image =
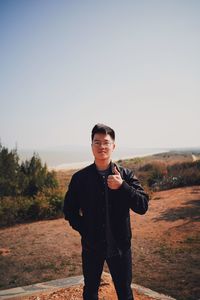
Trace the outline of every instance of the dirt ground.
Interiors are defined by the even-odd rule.
[[[132,247],[133,253],[133,273],[134,283],[147,287],[161,293],[169,295],[180,300],[196,300],[200,298],[200,290],[199,286],[200,276],[200,263],[199,259],[200,237],[200,186],[196,186],[159,192],[154,193],[151,201],[149,210],[147,214],[143,216],[131,213],[131,221],[133,233]],[[81,254],[80,239],[78,233],[72,230],[68,224],[64,219],[56,219],[58,220],[44,221],[20,225],[0,230],[0,288],[3,289],[26,285],[81,274]],[[106,264],[105,271],[108,271]],[[147,298],[137,298],[143,300]],[[65,299],[60,297],[56,299]]]
[[[57,300],[55,299],[64,300],[82,300],[82,287],[77,286],[79,287],[73,287],[59,290],[51,293],[45,294],[41,294],[38,296],[33,296],[24,298],[23,300]],[[118,299],[115,292],[114,287],[115,286],[107,284],[109,285],[100,287],[99,292],[99,300],[116,300]],[[137,300],[155,300],[155,297],[154,299],[150,297],[143,295],[142,295],[135,291],[134,294],[134,299]]]
[[[42,294],[38,296],[27,297],[22,300],[59,300],[82,300],[82,287],[73,287],[71,288],[63,289],[50,293],[46,294]],[[116,300],[118,299],[115,293],[114,287],[109,285],[107,286],[100,287],[99,296],[99,300]],[[143,295],[139,294],[136,292],[134,292],[134,299],[137,300],[155,300],[155,297],[154,299],[150,297]]]

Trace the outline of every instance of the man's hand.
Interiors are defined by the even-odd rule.
[[[114,175],[110,175],[108,176],[107,183],[109,188],[115,190],[120,188],[122,184],[123,181],[119,172],[115,166],[114,168]]]

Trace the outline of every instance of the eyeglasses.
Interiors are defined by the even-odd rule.
[[[104,146],[105,148],[109,148],[113,143],[114,142],[106,141],[103,142],[99,141],[94,141],[93,140],[92,145],[96,147]]]

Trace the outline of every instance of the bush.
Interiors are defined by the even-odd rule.
[[[167,167],[167,176],[164,176],[162,180],[158,183],[159,188],[162,189],[168,189],[187,186],[198,185],[200,184],[200,161],[194,161],[196,162],[191,162],[175,164]]]
[[[149,163],[144,165],[138,169],[138,176],[139,178],[143,178],[142,181],[146,181],[146,184],[150,187],[151,187],[161,181],[166,174],[167,172],[167,168],[165,163],[161,162],[152,162],[154,163]]]
[[[17,154],[17,150],[10,151],[0,144],[0,225],[3,226],[11,225],[27,221],[47,219],[57,217],[62,215],[62,201],[63,197],[59,190],[55,172],[49,172],[47,168],[46,164],[43,165],[39,156],[34,153],[31,159],[19,164],[19,158]]]
[[[55,214],[55,216],[58,215],[60,215],[60,212],[62,216],[63,200],[63,198],[61,197],[56,196],[52,196],[49,200],[49,204],[51,208],[52,214],[52,215]]]
[[[14,197],[4,197],[0,199],[0,226],[9,226],[20,223],[31,221],[35,221],[47,219],[57,218],[62,216],[62,212],[63,198],[62,196],[56,196],[46,197],[43,193],[38,197],[20,197],[22,196]]]
[[[138,168],[135,172],[142,184],[148,187],[153,190],[161,190],[174,188],[195,185],[200,185],[200,160],[193,162],[186,162],[169,165],[162,161],[150,162],[143,165]]]

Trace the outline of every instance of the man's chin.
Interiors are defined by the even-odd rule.
[[[105,160],[109,159],[109,156],[105,154],[99,154],[98,156],[97,154],[95,158],[99,160]]]

